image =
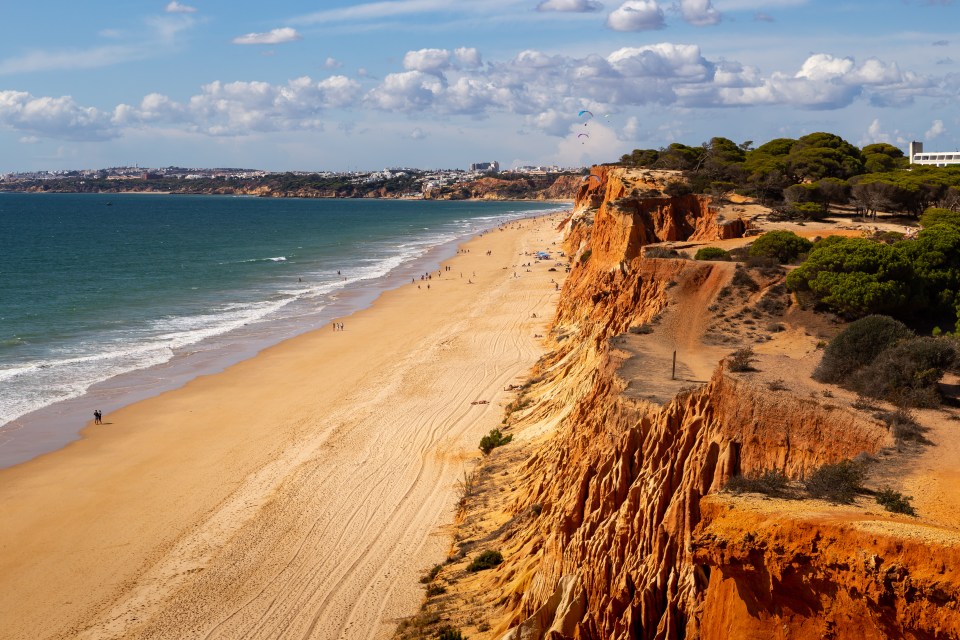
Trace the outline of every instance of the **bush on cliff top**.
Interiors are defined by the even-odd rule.
[[[848,380],[859,369],[872,363],[883,351],[899,341],[913,336],[913,332],[903,323],[888,316],[878,315],[869,315],[852,323],[829,343],[825,350],[821,361],[813,373],[813,378],[818,381],[828,383],[841,383]]]
[[[889,488],[884,488],[876,493],[875,499],[877,503],[884,507],[888,511],[894,513],[900,513],[912,516],[916,516],[916,512],[914,508],[911,504],[912,497],[908,496]]]
[[[786,494],[789,486],[789,479],[781,470],[774,469],[750,476],[739,475],[731,478],[724,488],[729,491],[736,493],[760,493],[765,495],[782,496]]]
[[[485,455],[489,454],[493,449],[507,444],[512,441],[512,435],[504,436],[499,429],[492,429],[488,435],[482,437],[479,447]]]
[[[489,569],[497,566],[503,562],[502,554],[499,551],[487,550],[478,555],[467,567],[467,571],[472,572]]]
[[[694,257],[695,260],[729,260],[730,256],[729,252],[718,247],[701,247],[696,253]]]
[[[935,406],[939,404],[939,394],[938,383],[946,371],[955,364],[958,354],[956,344],[952,339],[941,337],[914,337],[899,342],[881,352],[873,362],[859,370],[850,381],[850,388],[864,395],[889,401],[902,406]]]
[[[779,263],[784,264],[794,261],[802,254],[810,251],[813,245],[810,241],[790,231],[777,230],[765,233],[755,240],[750,248],[750,257],[767,257],[776,259]]]
[[[811,497],[824,499],[836,503],[850,504],[863,489],[863,485],[866,475],[864,466],[851,460],[845,460],[835,463],[825,464],[814,470],[804,482],[804,487]]]

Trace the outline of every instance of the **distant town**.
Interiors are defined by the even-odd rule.
[[[374,171],[271,172],[253,169],[227,168],[189,168],[179,167],[151,168],[132,166],[95,169],[21,172],[0,174],[0,191],[94,193],[138,192],[213,193],[284,197],[380,197],[436,199],[458,199],[475,197],[478,184],[502,193],[504,197],[531,197],[530,192],[545,189],[561,176],[580,176],[586,170],[581,167],[537,166],[518,166],[502,172],[498,161],[472,163],[468,169],[425,169],[397,167]]]

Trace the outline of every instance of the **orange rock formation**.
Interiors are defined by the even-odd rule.
[[[891,443],[885,428],[844,408],[777,392],[726,371],[721,362],[707,385],[683,391],[663,406],[624,396],[627,381],[619,373],[626,355],[615,347],[616,337],[639,323],[651,321],[666,306],[670,287],[681,277],[703,281],[730,277],[717,264],[641,258],[641,247],[652,241],[729,237],[745,226],[720,220],[705,197],[643,199],[630,195],[644,180],[624,169],[597,168],[578,193],[578,208],[570,220],[567,250],[576,263],[564,289],[552,333],[558,347],[542,362],[529,396],[539,398],[523,421],[559,420],[555,433],[525,462],[511,512],[518,515],[500,542],[506,561],[489,576],[490,601],[499,604],[503,619],[494,636],[504,640],[664,638],[950,638],[960,634],[960,547],[929,548],[910,519],[883,514],[866,524],[824,504],[801,515],[787,514],[774,500],[754,501],[764,506],[717,492],[733,474],[778,469],[797,480],[819,465],[877,451]]]

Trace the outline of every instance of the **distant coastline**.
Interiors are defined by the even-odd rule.
[[[582,181],[582,173],[575,171],[524,173],[514,172],[487,174],[472,172],[427,172],[415,170],[366,173],[332,174],[324,173],[275,173],[261,174],[254,172],[214,173],[207,175],[155,175],[145,171],[141,175],[99,174],[93,177],[75,171],[68,175],[36,175],[30,174],[7,176],[0,184],[0,192],[29,193],[88,193],[111,194],[132,193],[182,195],[229,195],[276,198],[383,199],[425,200],[513,200],[566,201],[573,199]]]

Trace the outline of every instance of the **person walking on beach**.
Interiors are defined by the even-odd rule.
[[[99,409],[95,409],[93,413],[94,413],[94,416],[95,424],[102,424],[102,414]]]

